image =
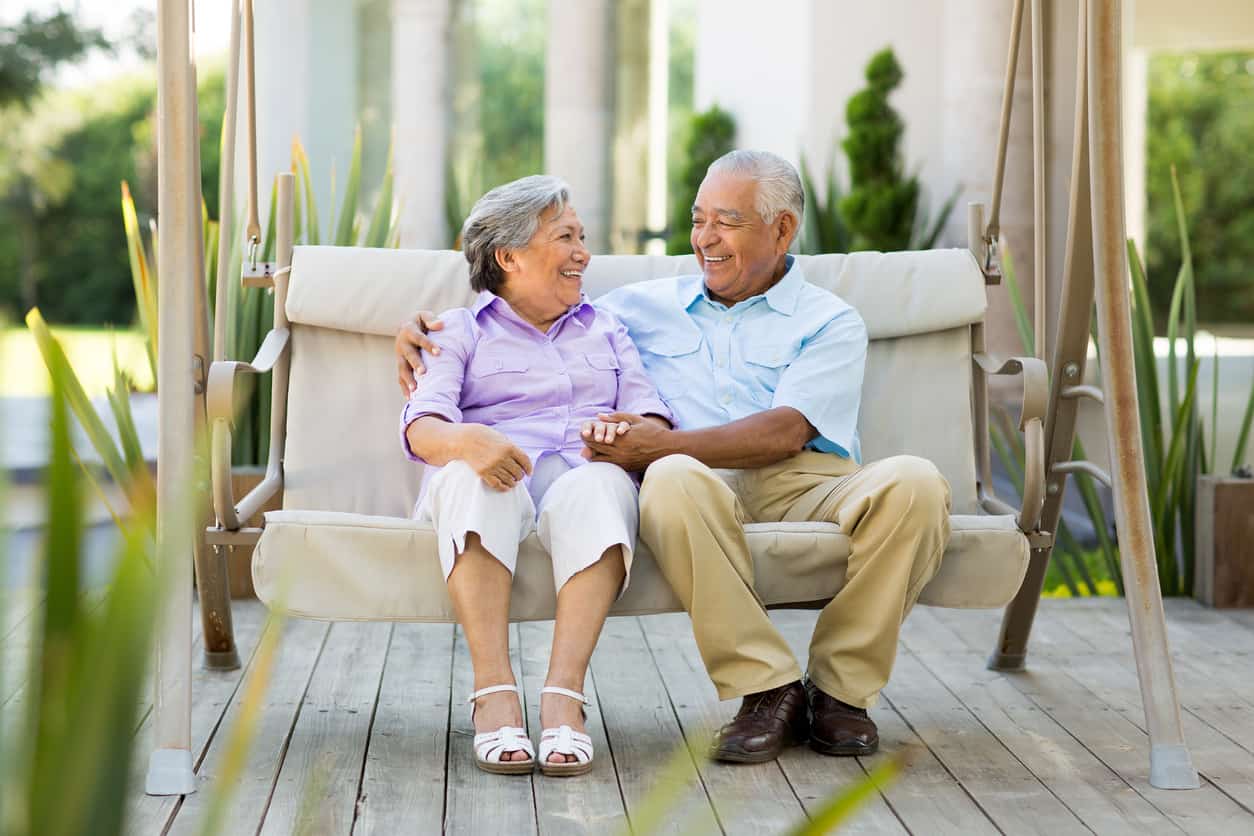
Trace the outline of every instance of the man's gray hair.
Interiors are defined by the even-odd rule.
[[[752,150],[733,150],[717,159],[710,165],[707,173],[724,172],[750,177],[758,183],[755,204],[756,210],[768,224],[773,223],[781,213],[786,211],[793,214],[799,231],[804,213],[804,191],[800,177],[795,167],[782,157],[766,151]]]
[[[559,177],[533,174],[488,190],[474,205],[462,228],[462,247],[470,268],[469,279],[473,290],[497,293],[506,276],[495,258],[499,249],[516,250],[528,245],[539,226],[541,215],[552,208],[560,216],[571,200],[569,185]]]

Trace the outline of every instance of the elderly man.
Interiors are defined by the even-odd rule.
[[[646,473],[640,495],[640,532],[692,620],[696,642],[720,699],[744,698],[738,713],[714,740],[712,756],[722,761],[755,763],[773,760],[788,746],[806,741],[824,755],[867,755],[878,749],[878,732],[867,712],[891,674],[901,623],[940,562],[949,534],[949,486],[930,461],[902,455],[862,465],[856,424],[867,348],[866,328],[856,311],[838,297],[807,282],[788,250],[800,227],[804,206],[802,185],[793,165],[766,151],[733,151],[711,164],[692,208],[692,246],[702,273],[639,283],[616,289],[595,302],[619,317],[639,349],[646,370],[676,417],[676,429],[668,429],[634,415],[613,413],[603,419],[620,422],[621,435],[602,439],[585,432],[585,457]],[[753,565],[743,523],[822,520],[839,524],[851,543],[844,588],[823,609],[811,638],[805,683],[800,666],[755,593]],[[402,386],[408,391],[422,365],[416,347],[431,348],[421,316],[396,337]],[[835,564],[835,555],[813,554],[805,560]]]

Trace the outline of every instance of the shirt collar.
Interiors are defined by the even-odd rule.
[[[762,295],[771,308],[784,315],[792,315],[795,311],[804,281],[804,275],[795,257],[790,254],[786,256],[786,274]],[[679,301],[686,309],[705,294],[704,282],[701,274],[682,278],[678,286]]]
[[[494,293],[485,290],[480,292],[471,306],[470,311],[476,319],[483,310],[495,305],[501,313],[506,313],[510,318],[524,322],[504,299]],[[573,317],[576,322],[582,327],[587,328],[595,316],[595,311],[586,294],[581,294],[581,300],[570,308],[555,324],[559,324],[569,317]]]

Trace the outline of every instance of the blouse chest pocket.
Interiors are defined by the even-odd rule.
[[[470,376],[479,379],[506,374],[519,374],[526,373],[529,369],[529,364],[526,359],[515,354],[488,354],[486,355],[476,355],[469,364],[468,371]]]
[[[599,409],[609,409],[614,407],[617,401],[619,365],[618,359],[612,352],[600,351],[576,351],[567,361],[572,389],[572,398],[575,406],[593,406]]]
[[[595,370],[602,371],[612,371],[617,372],[620,368],[617,357],[611,353],[585,353],[584,358],[588,366]]]

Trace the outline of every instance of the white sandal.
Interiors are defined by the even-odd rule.
[[[531,741],[523,728],[503,726],[494,731],[475,734],[473,744],[478,769],[495,774],[525,774],[533,771],[535,764],[535,754]],[[476,690],[466,701],[473,704],[479,698],[490,694],[509,691],[520,693],[517,685],[498,685]],[[524,751],[530,759],[519,761],[503,761],[502,757],[506,752]],[[474,708],[471,716],[473,724]]]
[[[563,777],[581,775],[591,771],[593,758],[593,744],[589,735],[574,731],[568,724],[553,728],[549,728],[542,731],[539,749],[539,765],[542,773],[547,776]],[[541,689],[541,694],[549,693],[561,695],[577,700],[584,706],[591,705],[582,693],[554,686],[546,686]],[[575,761],[562,763],[548,761],[553,753],[575,757]]]

